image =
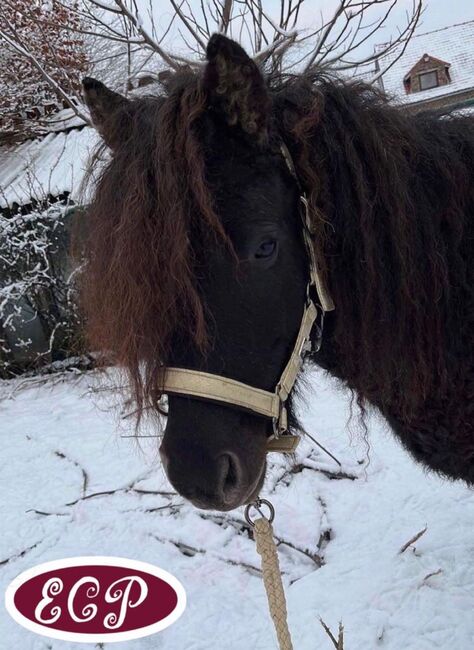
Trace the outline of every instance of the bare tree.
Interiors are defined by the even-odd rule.
[[[213,32],[221,32],[241,42],[261,65],[288,72],[307,70],[317,67],[348,75],[355,70],[373,65],[373,82],[382,75],[403,53],[420,20],[424,0],[413,0],[404,22],[394,37],[376,50],[369,48],[375,38],[387,24],[398,4],[398,0],[340,0],[330,15],[316,14],[314,0],[281,0],[277,8],[264,0],[165,0],[158,5],[150,0],[50,0],[52,8],[69,12],[75,19],[63,27],[82,37],[90,60],[90,72],[97,68],[108,83],[122,91],[132,88],[141,74],[157,75],[162,68],[177,70],[184,66],[198,67],[202,64],[206,43]],[[25,40],[24,36],[11,28],[11,11],[24,12],[35,3],[22,0],[3,0],[0,6],[0,44],[7,44],[19,57],[30,61],[58,96],[87,122],[87,114],[76,94],[67,89],[63,81],[49,71]],[[387,67],[375,68],[375,61],[388,60]]]
[[[398,4],[398,0],[340,0],[331,15],[325,20],[321,14],[316,24],[303,15],[303,9],[309,6],[309,0],[280,0],[278,15],[266,8],[263,0],[169,0],[169,14],[160,13],[169,17],[159,30],[156,17],[150,2],[145,15],[139,11],[138,0],[112,0],[108,3],[98,0],[83,0],[78,12],[90,35],[151,49],[167,66],[175,69],[183,65],[198,65],[204,54],[206,43],[211,34],[218,31],[242,42],[261,63],[277,62],[286,70],[307,69],[316,65],[343,71],[374,61],[409,41],[420,19],[423,0],[412,0],[412,6],[397,36],[376,52],[362,54],[363,48],[387,23]],[[129,26],[129,31],[120,28],[112,19],[120,15]],[[176,44],[192,55],[184,57],[178,54]],[[311,14],[317,16],[311,1]],[[99,8],[103,12],[99,19],[97,15]]]

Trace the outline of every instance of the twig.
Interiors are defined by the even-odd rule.
[[[121,493],[133,493],[143,495],[149,495],[147,494],[162,496],[167,497],[176,496],[176,493],[163,491],[143,490],[127,486],[127,487],[101,491],[89,494],[81,497],[65,504],[64,503],[64,507],[69,507],[75,505],[79,502],[104,496],[108,496]]]
[[[182,66],[177,62],[176,57],[173,57],[166,52],[152,37],[143,26],[141,19],[132,12],[128,8],[123,0],[113,0],[122,13],[132,24],[143,39],[146,44],[158,53],[158,54],[165,62],[168,65],[175,70],[179,70]]]
[[[150,537],[161,543],[169,543],[173,545],[184,555],[188,557],[192,557],[198,554],[201,555],[210,555],[217,560],[231,565],[240,567],[254,574],[260,575],[261,571],[258,567],[242,562],[223,557],[213,552],[210,552],[205,549],[191,546],[182,542],[167,538],[161,538],[154,534],[150,534]]]
[[[68,513],[64,513],[50,512],[39,510],[32,508],[25,510],[25,513],[33,512],[34,513],[43,516],[68,516]]]
[[[425,534],[427,530],[427,525],[425,525],[425,527],[411,538],[400,548],[399,553],[400,555],[404,552],[413,544]]]
[[[420,585],[419,584],[420,587],[424,585],[422,584],[426,584],[427,580],[432,577],[442,574],[443,572],[441,568],[438,569],[438,570],[428,573],[423,579]]]
[[[88,484],[88,477],[87,473],[83,467],[76,461],[70,458],[63,453],[59,451],[55,451],[54,454],[58,457],[62,459],[66,460],[74,465],[78,468],[82,475],[83,480],[82,481],[82,496],[85,496]]]
[[[330,457],[338,464],[341,469],[342,465],[340,461],[328,450],[320,443],[310,434],[305,430],[302,430],[303,434],[307,436],[323,451]]]
[[[24,549],[20,552],[10,557],[0,561],[0,566],[2,566],[9,563],[14,560],[15,560],[24,556],[29,552],[37,547],[43,540],[41,540]]]
[[[205,51],[206,45],[200,37],[198,32],[191,23],[182,11],[179,5],[173,0],[169,0],[173,7],[176,13],[179,17],[181,21],[192,35],[203,51]]]
[[[343,622],[339,622],[338,635],[338,639],[336,640],[331,631],[321,617],[319,619],[322,626],[327,634],[331,640],[336,650],[344,650],[344,640],[343,636],[344,630],[342,623]]]
[[[224,0],[222,11],[222,17],[221,22],[219,27],[219,31],[224,34],[226,34],[228,30],[232,10],[233,0]]]

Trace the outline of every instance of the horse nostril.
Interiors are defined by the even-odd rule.
[[[238,496],[239,490],[239,486],[241,482],[241,474],[239,462],[236,456],[233,454],[226,453],[221,456],[218,461],[218,490],[222,495],[224,502],[231,502]]]

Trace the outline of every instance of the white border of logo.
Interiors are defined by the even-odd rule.
[[[52,638],[83,643],[118,642],[141,638],[159,632],[174,623],[184,612],[186,605],[186,594],[183,586],[176,577],[164,570],[148,563],[121,557],[109,556],[82,556],[62,559],[40,564],[19,574],[8,586],[5,593],[5,607],[12,618],[19,624],[25,628],[40,635]],[[122,632],[100,633],[80,633],[57,630],[30,620],[17,610],[14,603],[14,596],[19,587],[32,578],[47,572],[76,566],[95,565],[127,568],[145,572],[161,579],[169,584],[177,594],[177,603],[175,608],[170,614],[160,621],[144,627]]]

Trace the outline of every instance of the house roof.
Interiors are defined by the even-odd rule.
[[[422,56],[408,72],[403,79],[406,80],[412,76],[414,72],[418,70],[420,65],[427,63],[433,64],[436,68],[443,67],[450,67],[450,63],[430,55],[428,53],[424,53]]]
[[[465,91],[474,87],[474,20],[421,34],[415,35],[409,42],[404,53],[382,77],[384,90],[390,95],[394,97],[401,103],[415,103]],[[435,57],[450,65],[451,84],[444,85],[410,94],[406,94],[403,81],[407,74],[417,64],[424,54]],[[401,44],[390,53],[379,60],[381,70],[400,54]]]
[[[78,200],[88,161],[98,141],[98,134],[92,127],[82,127],[60,132],[50,133],[44,137],[26,141],[15,146],[0,146],[0,207],[4,208],[16,203],[20,205],[30,203],[32,199],[43,200],[47,194],[57,196],[68,191],[73,200]]]

